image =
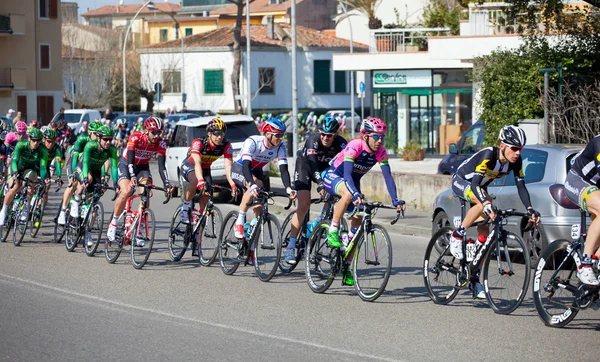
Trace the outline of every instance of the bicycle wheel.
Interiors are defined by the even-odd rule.
[[[216,258],[218,253],[219,237],[219,233],[223,224],[223,217],[221,211],[214,205],[213,208],[207,217],[203,232],[202,239],[199,246],[200,250],[199,257],[200,264],[204,266],[210,266]]]
[[[30,219],[31,207],[27,211],[25,206],[30,204],[30,200],[28,196],[25,199],[21,199],[18,204],[17,208],[18,212],[14,219],[15,221],[14,225],[13,238],[13,242],[15,246],[19,246],[23,240],[24,236],[27,232],[28,226]]]
[[[356,251],[353,263],[352,263],[355,282],[354,286],[360,298],[364,301],[372,302],[376,300],[384,291],[391,274],[392,262],[392,246],[390,237],[386,230],[380,225],[373,225],[372,231],[367,234],[363,233],[360,239],[356,241]]]
[[[227,275],[233,275],[239,266],[240,260],[238,256],[238,251],[242,245],[242,240],[235,238],[234,231],[234,225],[238,215],[238,211],[231,211],[226,215],[220,232],[219,241],[219,255],[221,270]]]
[[[58,211],[55,218],[54,219],[54,239],[53,239],[55,243],[60,243],[64,237],[65,233],[66,230],[65,225],[59,225],[58,222],[58,218],[60,214],[62,205],[62,200],[59,205]],[[66,212],[67,216],[69,214],[69,210],[67,208]]]
[[[507,232],[505,239],[498,240],[491,245],[485,261],[484,262],[483,271],[484,285],[488,302],[493,310],[499,314],[510,314],[521,304],[526,294],[531,274],[529,252],[527,247],[521,238],[515,237]]]
[[[12,204],[7,207],[7,213],[6,217],[5,222],[1,229],[2,235],[1,242],[6,242],[14,223],[14,220],[12,210]]]
[[[569,254],[569,246],[570,242],[566,240],[558,240],[553,242],[545,248],[540,255],[539,261],[534,275],[533,288],[533,298],[536,309],[539,316],[545,324],[550,327],[562,327],[566,325],[575,318],[579,310],[576,303],[576,294],[578,290],[582,285],[576,275],[577,267],[575,261]]]
[[[100,243],[102,235],[102,231],[104,226],[104,210],[103,205],[99,200],[93,207],[88,210],[87,222],[85,239],[86,239],[84,243],[85,247],[85,251],[87,256],[94,256]],[[89,243],[91,240],[91,244]]]
[[[131,247],[131,260],[135,269],[140,269],[144,267],[152,251],[154,240],[156,223],[153,211],[149,208],[144,210],[133,227],[135,237],[132,238]]]
[[[313,292],[318,293],[324,293],[330,287],[334,280],[336,272],[338,272],[339,249],[331,248],[327,243],[326,236],[330,224],[330,220],[323,220],[314,228],[305,252],[305,271],[308,285]]]
[[[45,208],[44,201],[44,194],[40,195],[35,195],[35,200],[33,208],[32,206],[31,216],[30,231],[30,235],[35,238],[37,235],[42,225],[42,220]]]
[[[254,265],[257,276],[261,281],[266,282],[272,279],[276,272],[280,261],[281,253],[281,228],[278,220],[274,215],[268,214],[262,223],[257,224],[257,229],[254,234],[255,236],[253,241],[255,246],[254,253]]]
[[[442,227],[431,238],[426,250],[425,254],[423,270],[424,282],[427,292],[432,301],[437,304],[447,304],[453,300],[458,293],[459,289],[457,285],[457,274],[460,261],[454,258],[451,254],[449,248],[450,237],[453,229],[449,227]]]
[[[106,236],[105,239],[105,257],[108,262],[112,264],[116,262],[121,253],[123,247],[125,236],[125,217],[126,213],[122,213],[118,220],[116,230],[115,237],[114,241],[110,241]],[[112,213],[110,220],[112,220]]]
[[[182,257],[187,249],[189,242],[189,238],[186,233],[189,226],[180,222],[180,214],[182,209],[180,205],[176,210],[172,218],[170,228],[168,240],[168,244],[169,252],[173,261],[179,261]]]
[[[68,214],[66,215],[65,234],[64,238],[66,250],[72,253],[76,247],[81,239],[80,231],[79,218],[74,218]]]
[[[282,253],[287,249],[291,230],[291,220],[296,211],[289,213],[285,219],[282,225],[281,230],[282,230],[280,239],[281,245],[280,249]],[[296,253],[296,264],[289,264],[283,260],[283,256],[280,257],[279,268],[283,273],[291,273],[295,268],[298,264],[300,256],[299,253]],[[305,232],[303,227],[305,226],[301,225],[297,239],[301,238],[302,233]],[[298,244],[301,240],[297,240]]]

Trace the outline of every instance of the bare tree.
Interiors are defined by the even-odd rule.
[[[232,95],[234,97],[234,109],[241,109],[241,100],[235,98],[236,96],[240,94],[240,83],[241,61],[241,39],[242,17],[245,4],[245,0],[226,0],[229,2],[237,6],[236,22],[234,29],[234,46],[233,44],[234,61],[233,70],[231,75]],[[250,34],[246,34],[246,41],[250,41]],[[253,0],[249,1],[253,3]]]
[[[579,85],[566,84],[563,88],[563,95],[559,97],[554,89],[550,89],[548,109],[549,109],[550,133],[555,135],[555,138],[558,143],[577,143],[586,144],[595,136],[600,133],[600,81],[596,80],[593,84]]]
[[[259,94],[262,89],[267,88],[273,88],[275,84],[275,74],[273,68],[259,68],[259,86],[250,100],[254,100]]]

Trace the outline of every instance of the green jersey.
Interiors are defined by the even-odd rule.
[[[111,173],[113,181],[116,182],[118,178],[117,169],[118,152],[115,146],[111,145],[107,150],[102,150],[97,141],[91,141],[86,144],[82,154],[83,154],[82,163],[82,176],[86,178],[90,170],[101,170],[102,177],[106,173],[103,166],[107,160],[110,159],[111,169]]]
[[[79,158],[80,153],[84,150],[84,148],[89,141],[90,141],[90,137],[89,134],[85,133],[78,136],[74,145],[72,149],[72,170],[76,169]]]
[[[13,174],[28,169],[39,170],[40,176],[43,180],[47,177],[48,156],[48,152],[46,148],[41,145],[34,150],[29,147],[29,140],[25,139],[16,143],[15,149],[12,154],[11,169]]]
[[[43,147],[47,150],[48,154],[48,166],[49,168],[51,164],[54,159],[56,162],[55,169],[56,167],[56,176],[61,177],[61,172],[63,157],[63,151],[61,147],[55,143],[52,148],[53,149],[47,149],[47,148],[44,144],[39,147]]]

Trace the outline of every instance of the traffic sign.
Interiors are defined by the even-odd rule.
[[[364,93],[365,91],[365,83],[361,81],[359,87],[360,93]]]
[[[76,94],[76,90],[77,90],[76,84],[75,82],[71,82],[70,85],[70,90],[72,95]]]
[[[162,84],[160,82],[156,82],[154,85],[154,89],[156,93],[161,93],[162,89]]]
[[[182,102],[185,104],[187,100],[187,93],[182,93]]]

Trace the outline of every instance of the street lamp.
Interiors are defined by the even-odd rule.
[[[180,24],[177,20],[173,15],[162,10],[158,8],[155,5],[151,4],[147,8],[151,10],[158,11],[171,17],[175,23],[177,31],[176,32],[176,36],[180,35],[179,36],[181,40],[181,56],[182,60],[181,77],[181,81],[182,103],[182,110],[185,105],[185,69],[184,46],[184,37],[181,32],[181,28]]]
[[[128,37],[131,31],[131,28],[138,15],[140,14],[142,10],[152,3],[152,0],[147,0],[142,6],[131,20],[126,33],[123,44],[122,59],[123,57],[123,109],[125,116],[127,113],[127,106],[126,73],[126,46]],[[121,0],[120,4],[122,5],[123,1]]]

